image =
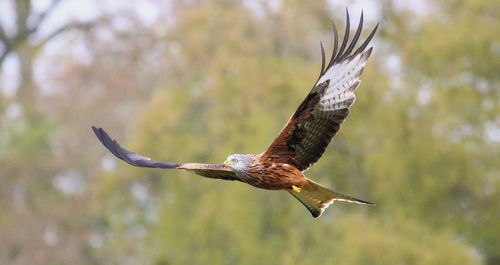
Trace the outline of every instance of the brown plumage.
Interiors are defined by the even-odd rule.
[[[373,204],[368,202],[344,195],[338,193],[306,178],[303,174],[311,165],[318,161],[333,138],[339,130],[341,124],[349,113],[349,108],[355,101],[354,91],[358,87],[360,82],[359,78],[371,53],[372,48],[366,49],[377,29],[377,25],[362,44],[355,50],[356,44],[361,34],[363,23],[363,12],[353,39],[349,42],[350,18],[346,11],[347,19],[343,41],[338,50],[338,36],[337,29],[333,25],[334,39],[334,49],[327,65],[324,50],[321,43],[322,66],[319,77],[312,89],[290,118],[277,137],[263,153],[257,155],[251,154],[235,154],[229,156],[224,164],[210,164],[188,163],[181,164],[155,161],[124,149],[102,129],[93,127],[94,132],[103,145],[109,149],[114,155],[132,165],[142,167],[174,169],[183,169],[195,174],[209,178],[240,181],[262,189],[287,191],[305,205],[314,217],[318,217],[335,199],[364,204]]]

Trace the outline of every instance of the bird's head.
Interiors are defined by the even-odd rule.
[[[250,154],[231,154],[233,155],[229,155],[224,163],[224,165],[236,171],[240,171],[241,172],[246,170],[251,163],[253,159],[254,155]]]

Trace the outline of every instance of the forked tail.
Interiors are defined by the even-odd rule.
[[[311,180],[308,180],[307,184],[301,187],[296,187],[291,191],[288,192],[297,199],[309,210],[313,217],[317,218],[321,215],[326,208],[336,200],[342,201],[346,201],[361,204],[374,205],[373,203],[365,201],[352,197],[338,193]]]

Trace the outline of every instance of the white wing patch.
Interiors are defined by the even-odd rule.
[[[329,80],[329,84],[320,100],[320,104],[319,109],[322,111],[333,111],[348,108],[354,103],[356,97],[353,91],[359,86],[360,82],[359,77],[362,73],[367,60],[372,50],[370,49],[352,58],[348,58],[339,64],[336,64],[326,71],[316,84],[317,85]]]

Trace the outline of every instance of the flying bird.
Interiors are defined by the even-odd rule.
[[[338,193],[305,177],[304,172],[322,156],[326,148],[339,130],[342,123],[349,113],[349,109],[356,99],[354,92],[360,83],[359,78],[372,51],[372,47],[366,48],[377,31],[378,23],[358,48],[356,45],[361,34],[363,25],[363,12],[361,16],[357,29],[351,41],[349,41],[350,21],[348,12],[346,11],[346,23],[344,35],[340,47],[337,29],[333,23],[334,46],[332,54],[328,64],[326,64],[324,47],[320,42],[322,65],[318,80],[275,139],[265,151],[259,154],[235,154],[229,155],[223,164],[177,163],[155,161],[124,149],[101,128],[91,127],[102,144],[117,157],[134,166],[151,168],[180,169],[208,178],[239,181],[261,189],[287,191],[297,199],[309,210],[313,217],[319,217],[330,204],[337,200],[372,205],[373,203]]]

